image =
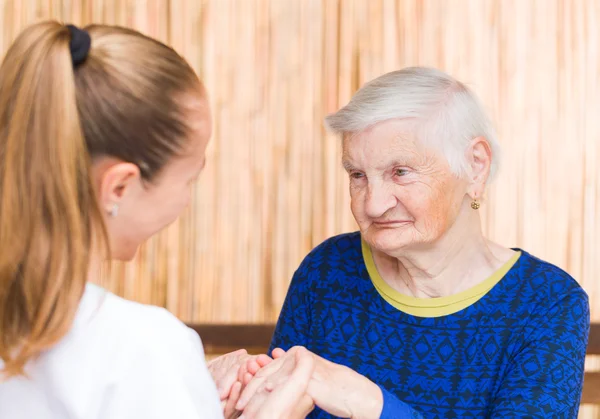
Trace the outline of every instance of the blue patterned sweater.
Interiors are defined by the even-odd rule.
[[[331,238],[317,247],[308,255],[294,274],[270,347],[287,349],[295,345],[302,345],[328,360],[350,367],[379,385],[384,393],[383,419],[415,417],[432,418],[513,418],[577,417],[582,388],[585,353],[588,339],[590,316],[587,295],[574,279],[560,269],[521,250],[521,256],[504,277],[482,298],[467,308],[450,315],[432,318],[415,317],[393,307],[382,298],[372,284],[362,256],[360,233],[352,233]],[[333,417],[317,408],[308,418],[329,418]]]

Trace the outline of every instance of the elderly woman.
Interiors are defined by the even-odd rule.
[[[259,371],[245,389],[237,407],[246,409],[244,415],[251,418],[253,409],[261,404],[261,396],[285,381],[297,358],[295,345],[306,347],[317,362],[306,393],[319,408],[311,414],[312,419],[338,416],[347,418],[454,417],[576,417],[580,400],[589,321],[588,296],[573,278],[557,267],[517,248],[507,248],[488,239],[482,234],[480,210],[489,181],[498,169],[499,144],[480,103],[466,86],[437,69],[409,68],[384,75],[363,86],[346,106],[326,119],[328,127],[341,136],[343,143],[343,165],[350,179],[351,209],[361,231],[333,237],[315,248],[296,270],[271,343],[275,360]]]

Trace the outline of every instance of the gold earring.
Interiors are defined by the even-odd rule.
[[[479,209],[480,208],[480,204],[478,200],[477,199],[473,199],[473,201],[471,203],[471,208],[475,210]]]

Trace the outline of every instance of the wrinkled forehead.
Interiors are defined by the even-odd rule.
[[[414,165],[420,165],[440,159],[441,155],[431,147],[426,147],[420,140],[414,123],[401,120],[392,120],[379,123],[360,132],[348,133],[343,136],[343,164],[356,164],[372,166],[384,166],[391,162]]]

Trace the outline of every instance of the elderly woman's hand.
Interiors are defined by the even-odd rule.
[[[235,409],[246,411],[253,403],[259,404],[268,392],[286,383],[293,371],[298,359],[298,352],[304,357],[313,357],[315,365],[307,390],[307,396],[319,407],[332,415],[344,418],[363,419],[379,418],[383,407],[383,396],[379,387],[365,377],[344,366],[333,363],[318,356],[301,347],[295,347],[286,352],[278,348],[273,351],[274,361],[256,373],[244,390]]]
[[[223,355],[208,362],[208,369],[216,385],[225,418],[236,418],[238,414],[235,409],[236,404],[244,387],[242,383],[238,380],[238,376],[244,377],[249,371],[252,374],[268,364],[272,359],[266,355],[253,356],[248,354],[246,350],[240,348],[240,350]]]
[[[287,357],[279,362],[273,369],[277,374],[267,375],[266,369],[262,369],[250,383],[254,383],[253,389],[247,394],[250,400],[235,407],[238,408],[243,407],[243,413],[240,419],[298,419],[305,418],[314,408],[314,404],[307,391],[315,366],[315,357],[303,347],[297,347],[290,350]],[[270,380],[265,381],[266,376]]]

